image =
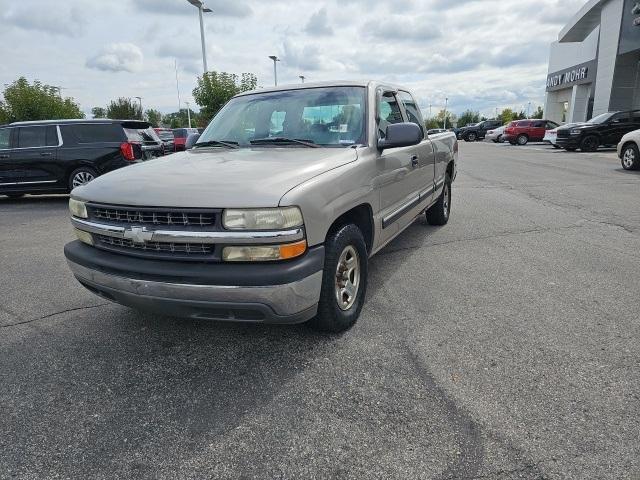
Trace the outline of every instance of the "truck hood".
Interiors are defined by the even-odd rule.
[[[202,148],[179,153],[122,168],[99,177],[88,184],[73,190],[72,196],[80,200],[119,205],[198,208],[263,207],[277,206],[283,195],[296,186],[320,174],[356,160],[357,154],[354,148],[301,148],[258,147],[233,150],[223,150],[219,148]]]

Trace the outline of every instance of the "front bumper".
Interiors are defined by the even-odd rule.
[[[75,241],[66,245],[64,250],[70,269],[81,284],[97,295],[123,305],[166,315],[203,319],[245,322],[292,324],[305,322],[315,316],[320,294],[324,261],[324,250],[323,246],[312,248],[300,259],[287,262],[264,264],[191,263],[140,259],[103,251]]]
[[[558,147],[565,148],[579,148],[580,146],[581,137],[563,137],[561,138],[557,138],[556,140],[556,144]]]

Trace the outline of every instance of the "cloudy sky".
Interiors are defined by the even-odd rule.
[[[260,86],[273,84],[273,64],[267,57],[276,53],[282,60],[278,65],[279,83],[298,83],[301,73],[310,81],[338,79],[383,79],[413,88],[426,115],[432,103],[434,115],[448,96],[453,112],[471,108],[489,116],[499,107],[523,108],[530,100],[533,105],[543,104],[549,46],[568,20],[587,0],[261,0],[207,0],[207,5],[215,11],[205,16],[209,69],[236,73],[254,72]],[[178,103],[174,63],[177,59],[181,101],[192,101],[191,92],[202,66],[197,10],[184,0],[0,0],[0,83],[6,84],[21,76],[63,87],[63,95],[74,97],[88,113],[93,106],[103,106],[117,96],[142,96],[145,108],[153,107],[165,112],[176,111]]]

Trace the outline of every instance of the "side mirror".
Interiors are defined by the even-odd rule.
[[[185,149],[187,150],[192,148],[198,140],[200,138],[200,134],[198,133],[192,133],[188,135],[188,136],[185,143]]]
[[[422,141],[423,137],[422,131],[418,125],[414,123],[406,122],[404,123],[391,124],[387,126],[386,133],[386,139],[378,139],[378,148],[381,149],[404,147],[416,145]]]

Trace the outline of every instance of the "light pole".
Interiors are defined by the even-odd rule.
[[[203,21],[203,12],[209,13],[213,11],[204,5],[203,0],[187,0],[189,3],[198,8],[199,16],[201,39],[204,74],[208,71],[207,61],[206,56],[205,37]]]
[[[191,124],[190,109],[190,102],[186,101],[185,104],[187,105],[188,121],[188,127],[191,128]]]
[[[432,104],[429,104],[429,119],[433,118],[432,117]]]
[[[447,117],[447,113],[448,101],[448,97],[446,97],[445,101],[444,118],[444,128],[446,131]]]
[[[281,60],[276,56],[274,55],[270,55],[269,58],[273,61],[274,65],[274,85],[277,86],[277,62]]]
[[[528,102],[527,113],[527,118],[530,118],[530,112],[531,102]]]
[[[142,101],[142,97],[138,96],[133,97],[139,100],[140,108],[140,116],[141,114],[140,120],[143,120],[143,112]]]
[[[300,80],[301,78],[301,83],[303,83],[304,85],[305,77],[304,75],[299,75]]]

